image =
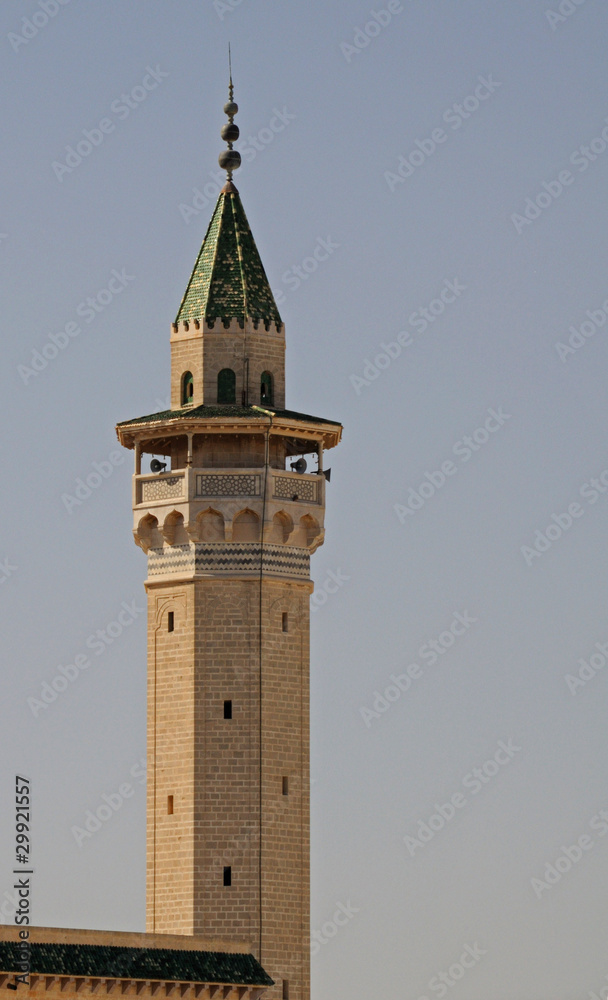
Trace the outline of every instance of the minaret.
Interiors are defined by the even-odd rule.
[[[171,331],[171,409],[118,424],[119,442],[135,451],[133,497],[135,542],[147,553],[148,669],[147,931],[251,941],[251,950],[276,983],[264,995],[272,999],[309,1000],[309,635],[310,555],[323,541],[327,472],[323,471],[324,451],[340,442],[341,424],[285,409],[284,328],[232,176],[241,159],[233,145],[239,134],[231,79],[223,136],[229,145],[218,160],[228,173]]]

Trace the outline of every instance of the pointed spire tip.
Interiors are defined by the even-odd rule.
[[[239,152],[233,149],[233,143],[239,138],[240,130],[234,122],[234,117],[238,112],[238,106],[233,99],[234,90],[231,72],[231,51],[229,42],[229,100],[224,106],[224,112],[228,117],[229,121],[221,128],[221,136],[226,142],[228,148],[220,153],[218,160],[219,166],[227,171],[228,182],[232,182],[232,172],[241,165],[241,156]]]

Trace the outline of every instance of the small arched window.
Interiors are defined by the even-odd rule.
[[[182,377],[182,406],[192,403],[193,397],[193,374],[187,370]]]
[[[218,375],[218,379],[217,400],[218,404],[234,404],[236,401],[236,378],[235,373],[232,369],[225,368],[220,371]]]
[[[264,371],[261,376],[261,381],[260,400],[262,404],[268,404],[273,405],[273,375],[268,371]]]

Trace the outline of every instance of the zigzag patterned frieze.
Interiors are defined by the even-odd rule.
[[[189,544],[162,548],[150,548],[148,558],[148,576],[165,574],[191,572],[195,574],[228,574],[243,573],[252,574],[260,572],[260,543],[227,543],[207,544],[193,543]],[[270,544],[263,546],[262,563],[262,572],[277,575],[281,575],[308,579],[310,575],[310,555],[307,550],[298,547]]]
[[[190,571],[195,571],[195,544],[187,543],[181,545],[153,548],[149,548],[148,559],[148,576]]]
[[[260,546],[256,543],[250,544],[228,543],[220,545],[196,545],[196,572],[225,572],[229,573],[240,572],[260,572]],[[263,572],[278,573],[291,576],[308,577],[310,570],[310,557],[308,552],[300,548],[277,545],[265,545],[263,551]]]

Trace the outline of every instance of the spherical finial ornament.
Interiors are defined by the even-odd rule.
[[[241,163],[241,155],[237,150],[227,149],[221,152],[218,158],[218,162],[221,168],[226,170],[229,174],[240,167]]]
[[[233,120],[234,115],[238,112],[238,106],[233,98],[234,90],[231,71],[231,57],[229,44],[229,100],[224,106],[224,112],[228,117],[229,121],[222,126],[221,136],[229,148],[221,152],[218,158],[218,162],[221,168],[227,171],[229,183],[231,180],[233,171],[239,168],[241,164],[241,156],[239,152],[233,149],[233,143],[239,138],[240,130]]]
[[[232,122],[224,124],[221,130],[221,138],[229,144],[238,140],[240,131],[237,125]]]

